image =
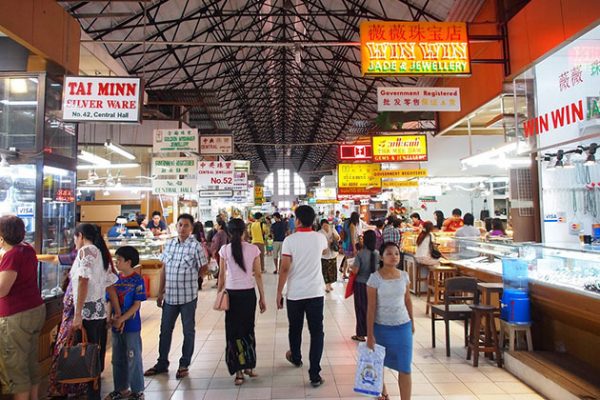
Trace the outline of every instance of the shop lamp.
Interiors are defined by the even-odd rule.
[[[588,154],[584,163],[584,165],[588,166],[592,166],[596,164],[596,159],[595,154],[598,146],[595,142],[589,145]]]
[[[105,143],[104,144],[105,147],[113,152],[117,153],[126,158],[130,160],[135,160],[135,155],[134,155],[118,145],[113,143],[110,139],[107,139]]]
[[[564,160],[563,162],[564,154],[564,150],[558,150],[557,154],[556,156],[557,160],[555,164],[555,168],[563,168],[564,166]]]
[[[86,151],[83,150],[82,149],[78,155],[78,158],[84,161],[86,161],[92,164],[101,165],[109,165],[110,161],[106,159]]]

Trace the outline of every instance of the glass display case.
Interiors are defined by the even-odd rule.
[[[42,298],[46,301],[47,300],[62,296],[64,292],[62,288],[68,273],[70,266],[61,265],[57,263],[45,262],[38,262],[38,286],[40,290]]]
[[[12,147],[22,150],[34,150],[36,145],[37,126],[39,121],[39,109],[40,105],[38,101],[40,89],[40,78],[36,75],[21,74],[23,75],[10,74],[12,75],[0,75],[0,148],[7,149]]]
[[[587,245],[557,244],[523,243],[510,243],[499,241],[485,241],[473,239],[453,238],[455,252],[448,254],[443,254],[446,258],[466,267],[481,270],[498,275],[502,275],[502,268],[501,259],[505,257],[518,257],[527,261],[529,265],[529,278],[530,282],[554,287],[563,290],[594,297],[600,299],[600,248]]]
[[[61,254],[66,253],[71,249],[75,224],[75,173],[64,169],[47,166],[43,166],[43,206],[42,225],[43,229],[42,242],[42,254]]]
[[[162,238],[139,236],[135,235],[135,236],[123,238],[112,238],[107,241],[109,250],[113,256],[118,248],[124,246],[131,246],[137,249],[140,255],[140,261],[149,260],[158,260],[164,245],[166,243],[166,239]]]
[[[0,215],[14,214],[18,216],[24,221],[26,233],[25,240],[33,245],[35,244],[35,238],[36,198],[35,194],[36,172],[36,165],[27,164],[25,165],[12,165],[0,167]]]

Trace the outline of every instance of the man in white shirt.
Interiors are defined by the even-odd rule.
[[[327,239],[322,234],[312,231],[311,227],[315,219],[315,211],[309,206],[304,205],[296,208],[296,232],[284,239],[282,247],[282,257],[277,292],[277,309],[283,309],[283,289],[287,282],[287,312],[289,324],[289,331],[288,336],[290,349],[286,354],[286,359],[297,367],[302,367],[301,346],[304,317],[305,313],[311,338],[309,356],[310,363],[309,374],[310,382],[313,387],[318,387],[324,382],[320,375],[321,368],[320,363],[323,350],[324,336],[323,325],[324,293],[321,258],[328,247]]]

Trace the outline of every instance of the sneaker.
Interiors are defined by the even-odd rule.
[[[290,350],[288,350],[285,356],[287,361],[288,361],[296,367],[298,368],[303,366],[303,365],[302,361],[297,362],[297,363],[292,360],[292,354]]]
[[[142,392],[137,393],[133,392],[132,392],[129,397],[130,400],[144,400],[144,393]]]
[[[131,398],[127,395],[123,395],[120,391],[115,390],[107,395],[104,399],[105,400],[119,400]]]
[[[320,376],[313,380],[312,378],[310,382],[311,386],[315,388],[321,386],[324,382],[324,381]]]

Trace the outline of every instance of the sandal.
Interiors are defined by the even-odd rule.
[[[244,369],[242,373],[248,376],[253,378],[254,377],[258,377],[258,373],[257,375],[253,370],[254,369]]]
[[[385,394],[382,393],[378,398],[378,400],[389,400],[389,395],[387,393]]]
[[[242,372],[239,376],[237,373],[234,382],[235,385],[238,386],[242,385],[244,382],[244,377]]]
[[[176,373],[176,379],[178,379],[178,380],[183,378],[189,376],[189,372],[188,368],[179,368]]]
[[[360,342],[364,342],[367,340],[362,336],[355,335],[351,337],[352,340]]]
[[[144,372],[144,376],[148,377],[150,376],[154,376],[160,374],[166,373],[169,371],[166,369],[159,369],[155,364],[155,366],[149,369]]]

